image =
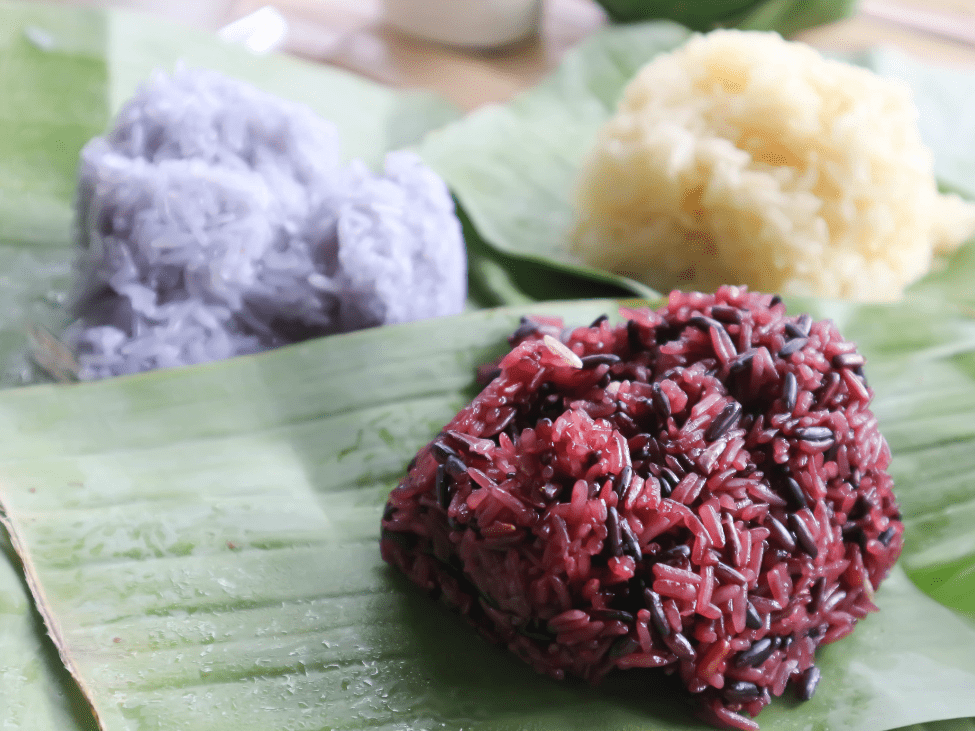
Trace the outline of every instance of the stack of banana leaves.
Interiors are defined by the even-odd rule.
[[[0,9],[0,369],[0,503],[4,527],[0,557],[0,728],[38,731],[153,729],[237,731],[276,729],[660,730],[707,728],[693,716],[693,703],[665,676],[623,672],[599,686],[550,680],[471,632],[460,617],[413,589],[380,559],[377,536],[384,503],[412,457],[477,390],[476,367],[500,355],[523,314],[553,315],[578,325],[617,311],[621,300],[660,297],[639,283],[585,268],[568,254],[564,235],[572,216],[569,187],[596,130],[611,113],[622,88],[643,63],[687,39],[688,29],[665,20],[606,27],[568,55],[553,77],[510,103],[463,116],[434,96],[394,91],[347,74],[279,57],[257,58],[210,38],[127,13],[2,3]],[[464,220],[470,280],[469,308],[459,316],[323,337],[253,356],[86,383],[55,381],[36,362],[51,370],[72,276],[74,195],[79,151],[155,68],[172,69],[177,61],[220,70],[310,106],[338,125],[347,155],[376,164],[388,150],[411,146],[447,180]],[[840,301],[786,300],[791,311],[832,318],[866,355],[876,414],[893,453],[892,471],[906,527],[904,556],[875,596],[880,611],[862,621],[853,635],[818,652],[823,681],[811,701],[776,699],[758,720],[766,731],[805,729],[975,731],[975,360],[975,244],[969,243],[895,304],[869,305]],[[923,66],[898,52],[880,49],[851,60],[912,86],[941,187],[975,199],[975,75]],[[750,3],[725,3],[729,14],[761,9]],[[607,2],[622,19],[637,3]],[[683,18],[692,27],[716,22]]]

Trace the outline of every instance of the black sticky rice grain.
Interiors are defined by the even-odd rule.
[[[863,359],[829,322],[788,316],[780,299],[725,287],[713,295],[674,292],[661,310],[625,310],[623,326],[600,317],[590,326],[567,331],[553,318],[524,319],[497,374],[416,459],[382,514],[381,554],[419,585],[460,611],[484,633],[553,678],[575,675],[595,682],[615,669],[656,668],[679,677],[714,724],[755,730],[754,716],[790,683],[807,699],[818,684],[815,649],[846,635],[874,606],[871,598],[903,546],[903,529],[886,470],[890,455],[869,407],[870,393],[862,374]]]
[[[790,413],[795,409],[798,392],[798,383],[795,374],[791,372],[787,372],[784,377],[783,382],[783,387],[782,396],[785,406],[785,411]]]
[[[780,484],[784,487],[785,498],[789,504],[790,509],[794,510],[798,510],[807,506],[807,499],[799,483],[792,476],[785,476]]]
[[[771,637],[766,637],[753,643],[749,649],[738,654],[735,660],[736,667],[756,667],[761,665],[769,658],[776,648]]]

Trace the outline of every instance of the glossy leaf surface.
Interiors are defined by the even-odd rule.
[[[549,681],[475,635],[458,619],[385,567],[378,555],[377,527],[386,495],[411,457],[473,393],[473,368],[496,353],[523,311],[559,313],[576,325],[614,308],[613,303],[590,301],[473,313],[455,318],[343,335],[221,363],[76,386],[47,386],[9,391],[0,396],[0,495],[46,618],[106,729],[424,728],[525,729],[696,729],[689,700],[653,673],[621,673],[599,688]],[[877,595],[882,611],[863,621],[854,635],[820,653],[824,680],[812,702],[777,701],[760,716],[763,729],[887,729],[945,718],[975,715],[975,631],[972,568],[975,554],[966,522],[951,515],[975,505],[971,443],[975,418],[975,323],[962,313],[931,303],[881,308],[810,302],[802,306],[837,320],[848,335],[863,341],[880,414],[894,450],[896,479],[910,533],[903,566],[934,599],[919,590],[899,568]],[[929,572],[943,570],[949,557],[955,572],[935,583]]]

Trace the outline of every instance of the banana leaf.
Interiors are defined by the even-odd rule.
[[[382,502],[411,455],[472,393],[471,368],[493,354],[522,309],[330,339],[240,361],[82,386],[32,388],[0,396],[0,489],[21,553],[0,564],[0,718],[6,728],[94,729],[93,702],[104,728],[566,728],[695,728],[681,695],[646,697],[658,678],[624,674],[607,689],[553,684],[477,638],[454,616],[416,593],[377,559],[376,541]],[[170,68],[177,57],[221,69],[308,104],[339,122],[349,153],[375,161],[386,148],[412,141],[451,113],[434,99],[396,94],[355,79],[282,59],[255,59],[206,37],[128,14],[0,3],[0,73],[7,91],[0,162],[0,351],[5,386],[34,378],[22,356],[26,318],[45,316],[61,299],[69,274],[70,209],[76,152],[155,66]],[[967,291],[964,267],[949,267],[924,290],[933,300],[919,310],[875,311],[817,303],[867,341],[877,326],[897,332],[870,345],[877,391],[891,384],[885,427],[902,422],[928,434],[934,418],[914,396],[909,359],[947,384],[925,392],[927,404],[947,403],[947,424],[935,441],[920,441],[907,427],[894,443],[898,482],[916,485],[900,498],[914,503],[903,567],[878,594],[884,611],[866,621],[854,637],[824,652],[826,679],[811,704],[777,703],[762,715],[763,728],[885,728],[925,721],[924,729],[970,731],[971,720],[933,720],[975,714],[958,691],[972,688],[971,549],[964,517],[971,512],[969,436],[968,320],[934,301]],[[485,244],[473,257],[482,304],[618,292],[621,282],[582,271],[562,272]],[[616,79],[646,50],[623,40],[594,74],[583,57],[573,80],[610,108],[623,79]],[[613,304],[585,303],[551,309],[583,323]],[[875,647],[893,644],[905,654],[872,656]],[[62,654],[45,636],[44,619]],[[914,672],[931,681],[914,687]]]
[[[20,563],[8,541],[4,531],[0,531],[0,546],[3,554],[0,558],[0,659],[0,701],[0,725],[10,729],[36,729],[40,731],[95,731],[97,725],[79,688],[67,672],[51,642],[47,639],[42,623],[19,570]]]
[[[614,113],[618,97],[638,69],[656,55],[681,45],[690,35],[685,27],[663,21],[602,29],[568,54],[558,70],[546,81],[507,104],[483,108],[430,134],[419,149],[425,160],[447,180],[485,250],[546,272],[550,278],[589,278],[601,286],[615,286],[645,297],[655,294],[643,284],[583,265],[569,250],[568,233],[573,221],[572,191],[583,160],[602,124]],[[926,65],[894,49],[877,48],[847,59],[889,77],[901,79],[912,88],[919,110],[921,136],[933,150],[937,180],[943,188],[975,199],[975,148],[969,143],[975,136],[975,73]],[[971,242],[954,256],[949,266],[916,285],[917,289],[975,304],[975,245]],[[524,295],[533,296],[531,282],[517,288]]]
[[[670,681],[648,672],[621,672],[599,687],[548,680],[482,639],[456,617],[385,566],[378,555],[378,526],[385,498],[411,457],[474,392],[474,367],[501,352],[504,338],[524,312],[560,313],[575,325],[616,309],[615,302],[589,300],[495,310],[326,338],[243,359],[87,384],[9,390],[0,395],[0,500],[39,610],[104,729],[511,729],[706,729],[693,718],[693,705]],[[969,529],[975,493],[975,321],[964,311],[928,297],[895,307],[808,301],[800,307],[835,319],[868,355],[876,409],[895,455],[893,471],[909,532],[904,559],[876,596],[881,611],[865,619],[851,637],[820,651],[824,679],[812,702],[777,701],[760,716],[763,729],[886,729],[975,715],[975,545]]]
[[[744,11],[720,23],[721,27],[735,27],[745,30],[775,31],[787,37],[805,29],[842,20],[853,15],[857,4],[856,0],[766,0],[750,6]]]
[[[612,20],[620,22],[648,21],[658,19],[667,19],[681,23],[695,30],[707,31],[717,27],[736,27],[755,30],[774,30],[785,36],[813,26],[837,21],[852,14],[856,5],[855,0],[597,0]]]
[[[123,102],[156,69],[171,71],[178,62],[217,69],[244,79],[274,93],[305,103],[338,125],[346,154],[376,164],[387,151],[417,142],[427,130],[457,116],[457,110],[432,94],[397,92],[345,73],[283,57],[255,57],[212,36],[132,13],[0,1],[0,81],[4,94],[0,127],[0,388],[45,380],[28,355],[28,323],[56,331],[63,317],[61,305],[70,286],[73,253],[71,227],[76,168],[81,147],[92,137],[103,132]],[[0,529],[0,728],[43,730],[95,729],[94,718],[47,637],[40,617],[29,598],[17,557]]]
[[[675,21],[694,29],[705,31],[761,4],[766,0],[701,0],[697,2],[684,0],[596,0],[606,11],[610,19],[617,22],[649,21],[659,19],[667,19]]]
[[[58,331],[59,306],[70,286],[72,253],[72,208],[79,151],[90,138],[103,132],[118,109],[155,70],[172,71],[177,63],[214,69],[242,79],[281,96],[304,103],[338,126],[345,156],[376,165],[388,151],[414,144],[430,129],[458,116],[459,111],[438,97],[422,92],[398,92],[347,73],[281,56],[258,57],[211,35],[134,13],[27,3],[0,2],[0,83],[4,92],[3,111],[0,115],[0,314],[0,386],[22,385],[42,378],[27,356],[28,320]]]

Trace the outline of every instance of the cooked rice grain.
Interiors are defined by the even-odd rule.
[[[255,352],[315,336],[460,312],[466,298],[466,258],[460,229],[446,185],[411,152],[388,154],[383,175],[373,175],[362,163],[342,164],[336,128],[307,109],[211,71],[182,69],[170,78],[159,73],[122,108],[113,130],[84,147],[79,178],[78,216],[81,251],[74,310],[79,319],[65,335],[76,352],[86,379],[225,358]]]
[[[781,300],[726,286],[713,295],[674,292],[663,309],[624,311],[628,323],[613,327],[602,317],[591,326],[562,331],[550,320],[522,323],[495,379],[418,456],[408,475],[390,496],[382,524],[381,555],[419,585],[458,609],[486,636],[505,645],[540,671],[560,679],[569,673],[595,682],[614,669],[659,667],[679,676],[714,722],[742,729],[757,728],[750,719],[792,681],[807,698],[818,682],[814,653],[817,646],[844,637],[874,606],[871,596],[901,551],[904,533],[886,469],[891,456],[874,419],[852,344],[843,340],[831,322],[787,317]],[[801,333],[802,345],[787,357],[774,356]],[[846,372],[863,388],[851,388]]]
[[[603,127],[581,173],[575,197],[577,214],[572,247],[586,263],[641,280],[663,292],[676,288],[713,291],[722,284],[745,284],[757,290],[869,300],[891,300],[931,268],[934,255],[949,252],[975,233],[975,206],[955,197],[938,194],[931,154],[919,136],[916,110],[906,85],[851,65],[824,59],[809,46],[785,41],[775,34],[726,30],[692,38],[684,47],[651,61],[630,83],[614,117]]]

